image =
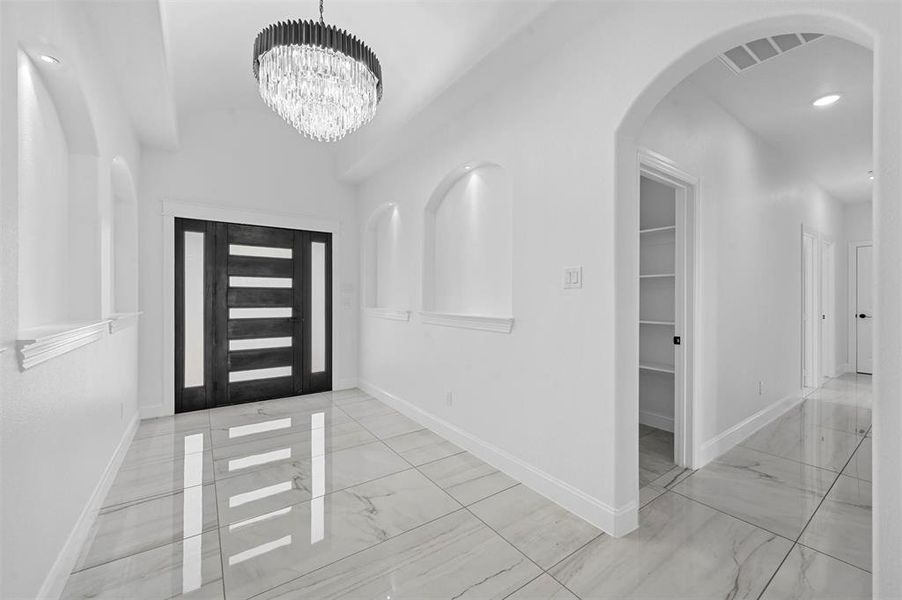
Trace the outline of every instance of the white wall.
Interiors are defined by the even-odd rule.
[[[376,212],[366,227],[364,242],[365,246],[363,258],[367,269],[365,275],[366,297],[364,307],[406,309],[410,306],[409,292],[403,268],[404,257],[400,243],[402,224],[400,216],[395,206],[388,206]]]
[[[163,201],[191,202],[279,215],[298,215],[340,221],[341,231],[333,241],[333,260],[340,291],[335,298],[338,312],[333,323],[337,357],[333,365],[333,383],[338,387],[355,384],[357,363],[356,341],[359,244],[352,188],[333,180],[331,156],[322,145],[305,139],[264,106],[258,111],[218,111],[193,115],[182,121],[178,151],[146,151],[143,157],[139,187],[140,205],[139,209],[141,277],[139,291],[143,314],[141,348],[141,407],[144,415],[164,414],[163,347],[163,305],[173,299],[164,296],[162,258],[164,254],[161,210]]]
[[[698,207],[699,212],[697,310],[700,339],[695,340],[697,368],[697,434],[703,444],[777,401],[799,394],[801,361],[801,225],[836,240],[842,234],[842,206],[808,179],[787,157],[780,155],[689,82],[679,85],[658,105],[645,125],[638,143],[674,161],[683,170],[699,178]],[[764,394],[758,394],[758,381],[764,382]]]
[[[19,369],[15,341],[22,326],[45,324],[59,316],[100,315],[102,310],[96,279],[102,271],[98,253],[102,215],[111,198],[108,184],[94,187],[97,181],[109,180],[110,162],[119,155],[133,168],[138,164],[138,149],[128,118],[121,108],[103,58],[93,45],[94,32],[86,22],[79,5],[61,2],[0,2],[0,153],[0,341],[0,433],[0,598],[35,598],[57,559],[137,412],[137,328],[126,329],[23,372]],[[17,110],[48,119],[48,111],[35,112],[34,102],[47,100],[34,88],[26,89],[20,105],[17,89],[17,46],[49,48],[64,61],[57,74],[79,84],[93,124],[92,136],[96,136],[96,155],[76,157],[97,178],[79,191],[80,215],[75,221],[61,206],[42,204],[62,200],[59,188],[30,188],[31,182],[54,183],[63,148],[58,135],[30,140],[38,144],[24,154],[20,180]],[[58,297],[60,288],[66,289],[66,262],[56,248],[38,263],[19,257],[20,245],[29,246],[33,204],[20,214],[20,203],[36,201],[30,190],[41,193],[41,217],[51,235],[73,227],[81,243],[88,242],[81,265],[94,271],[79,287],[81,307]],[[41,289],[57,296],[48,300],[65,303],[52,311],[36,305],[30,291],[20,294],[18,280],[38,275],[53,278],[51,286]],[[70,98],[53,98],[67,134],[73,133],[62,108]],[[35,314],[40,323],[28,323]]]
[[[849,246],[850,242],[873,241],[872,230],[872,218],[873,206],[871,201],[863,203],[847,204],[843,206],[843,225],[841,234],[838,239],[836,249],[837,275],[837,284],[841,291],[837,296],[836,306],[838,329],[836,353],[837,357],[837,365],[848,371],[854,371],[854,355],[850,356],[849,337],[853,331],[854,321],[854,306],[850,306],[849,297],[849,269],[850,251]]]
[[[841,32],[851,19],[892,39],[899,26],[899,10],[885,5],[831,5],[839,19],[822,18],[827,9],[802,2],[753,3],[641,3],[607,3],[584,9],[583,23],[598,19],[588,33],[574,35],[556,51],[479,96],[479,102],[408,138],[408,151],[361,186],[361,221],[384,203],[397,202],[406,226],[403,237],[409,278],[415,296],[421,290],[422,212],[429,196],[448,171],[469,161],[493,161],[507,170],[513,184],[513,333],[506,335],[424,325],[416,316],[408,323],[365,317],[361,324],[360,381],[374,391],[380,390],[458,432],[476,454],[510,470],[562,504],[616,534],[634,527],[637,481],[636,410],[628,395],[635,380],[634,343],[627,333],[636,321],[626,302],[637,292],[629,289],[638,244],[616,228],[639,221],[618,199],[621,160],[636,161],[618,152],[618,134],[632,135],[635,115],[644,113],[648,99],[670,88],[736,39],[737,27],[750,36],[772,33],[774,27],[814,27],[832,33]],[[819,227],[836,229],[829,214],[812,214],[793,198],[817,193],[808,186],[789,181],[764,203],[769,208],[779,198]],[[750,232],[769,236],[772,224],[782,237],[791,228],[761,207]],[[585,286],[579,291],[561,290],[561,268],[582,264]],[[729,415],[707,416],[704,431],[710,436],[745,410],[732,409]],[[722,160],[762,160],[747,143]],[[773,394],[788,386],[787,367],[775,364]],[[774,318],[762,303],[744,323]],[[752,246],[757,239],[748,231],[738,231],[736,241]],[[888,54],[881,73],[890,78],[896,54]],[[759,279],[774,275],[759,266],[750,276]],[[733,270],[757,266],[743,257]],[[631,375],[617,370],[618,361],[630,365]],[[798,286],[785,272],[780,285]],[[719,214],[728,217],[735,208],[724,204]],[[738,386],[760,377],[748,372]],[[446,405],[446,392],[453,391],[453,405]],[[713,241],[727,240],[724,232],[716,232]]]

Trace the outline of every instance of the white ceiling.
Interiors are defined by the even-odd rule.
[[[131,118],[137,135],[142,142],[150,146],[170,148],[177,143],[177,124],[159,9],[156,0],[141,0],[113,1],[89,1],[84,3],[88,17],[94,28],[104,59],[108,62],[118,83],[120,97]]]
[[[826,191],[841,202],[863,202],[871,199],[872,185],[867,173],[872,167],[872,52],[856,44],[835,37],[824,37],[736,74],[717,59],[711,60],[688,79],[782,154],[792,160]],[[814,99],[834,91],[842,94],[841,100],[830,107],[814,108],[811,103]]]
[[[371,47],[380,60],[383,69],[384,95],[374,123],[368,126],[400,126],[494,49],[541,14],[554,0],[519,0],[515,2],[478,2],[471,0],[391,1],[325,0],[325,20],[356,35]],[[170,58],[176,104],[180,118],[201,110],[238,108],[268,110],[259,97],[251,68],[253,42],[261,29],[279,20],[318,18],[318,2],[314,0],[161,0],[162,20]]]

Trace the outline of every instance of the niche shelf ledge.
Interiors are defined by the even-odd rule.
[[[675,273],[660,273],[658,274],[640,274],[640,279],[645,279],[666,278],[675,278]]]
[[[136,312],[114,313],[109,315],[109,333],[112,334],[137,325],[139,316],[143,314],[143,310]]]
[[[675,374],[675,367],[671,365],[660,364],[654,363],[639,363],[639,369],[641,370],[657,372]]]
[[[511,332],[514,321],[513,317],[461,314],[420,311],[421,321],[426,324],[480,330],[507,334]]]
[[[365,314],[377,318],[400,321],[409,321],[410,315],[410,310],[384,308],[368,307],[364,309]]]
[[[648,320],[639,320],[640,325],[659,326],[668,326],[672,327],[676,324],[672,321]]]
[[[74,350],[80,347],[99,340],[107,332],[110,322],[109,318],[99,321],[79,322],[36,327],[19,332],[17,342],[21,367],[25,370]]]
[[[659,232],[675,231],[676,227],[674,224],[669,226],[657,227],[652,228],[640,229],[640,234],[647,234]]]

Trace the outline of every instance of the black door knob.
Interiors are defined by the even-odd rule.
[[[861,313],[857,316],[862,319],[866,318],[866,314],[862,313]]]

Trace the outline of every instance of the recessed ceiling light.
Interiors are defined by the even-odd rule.
[[[823,107],[831,105],[837,102],[841,98],[841,94],[829,94],[818,98],[811,103],[817,107]]]
[[[51,55],[42,54],[39,59],[44,62],[50,64],[58,64],[61,62],[58,58]]]

